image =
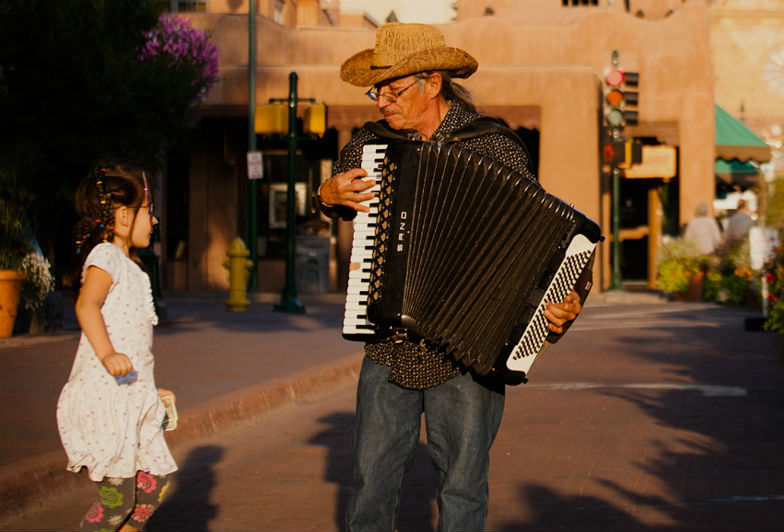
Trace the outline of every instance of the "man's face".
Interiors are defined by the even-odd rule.
[[[386,84],[378,87],[379,97],[376,103],[377,107],[388,123],[390,127],[396,130],[409,129],[418,129],[421,120],[428,103],[428,99],[421,87],[424,82],[420,83],[413,75],[393,80]],[[395,94],[399,95],[395,101],[390,102],[384,95],[390,95],[394,99]]]

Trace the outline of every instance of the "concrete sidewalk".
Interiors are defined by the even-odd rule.
[[[317,393],[342,380],[356,378],[362,357],[362,344],[344,340],[340,334],[344,301],[343,294],[299,296],[307,311],[303,315],[273,312],[273,306],[281,297],[277,294],[253,294],[247,312],[227,312],[224,293],[178,293],[164,295],[168,316],[155,331],[156,379],[159,386],[173,390],[177,394],[180,422],[177,430],[166,434],[172,448],[196,437],[218,431],[312,393]],[[55,420],[55,406],[61,389],[68,377],[80,334],[72,309],[72,302],[67,301],[63,332],[33,336],[21,336],[0,340],[0,398],[5,406],[0,412],[3,435],[0,439],[0,519],[41,501],[54,486],[64,491],[82,479],[65,470],[66,459],[60,443]],[[668,303],[658,292],[629,292],[592,293],[586,306],[637,303]]]

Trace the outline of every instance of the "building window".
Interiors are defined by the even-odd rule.
[[[169,0],[169,9],[171,13],[184,12],[207,12],[207,8],[208,0]]]
[[[283,25],[283,16],[284,0],[275,0],[273,21],[277,23]]]
[[[598,6],[598,0],[562,0],[562,5],[565,7],[588,6]]]

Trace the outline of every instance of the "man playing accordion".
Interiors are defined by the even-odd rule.
[[[504,386],[480,377],[426,342],[397,331],[387,337],[367,342],[358,386],[352,487],[347,506],[346,523],[347,530],[392,530],[396,529],[399,491],[406,468],[413,457],[418,442],[422,413],[426,416],[427,446],[437,471],[438,484],[439,530],[484,530],[487,515],[489,452],[501,421],[504,404]],[[442,142],[458,131],[469,131],[479,118],[468,91],[451,79],[468,77],[477,70],[477,61],[463,50],[446,46],[443,34],[431,25],[391,23],[378,28],[375,48],[359,52],[343,63],[340,77],[351,84],[370,88],[367,93],[384,118],[357,131],[342,150],[333,176],[322,184],[316,196],[324,214],[349,220],[359,211],[369,212],[364,202],[374,197],[368,190],[375,184],[360,167],[363,145],[388,142],[384,134],[425,142]],[[508,130],[498,127],[460,139],[461,145],[512,168],[535,180],[523,142]],[[558,334],[582,311],[580,298],[573,290],[561,303],[547,303],[545,313],[551,333]]]

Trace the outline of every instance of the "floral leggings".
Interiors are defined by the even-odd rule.
[[[168,475],[156,476],[139,470],[135,478],[124,478],[106,477],[101,481],[95,483],[98,489],[98,499],[92,506],[83,519],[81,525],[80,531],[95,531],[116,530],[126,523],[137,529],[143,528],[146,521],[163,501],[169,486]]]

